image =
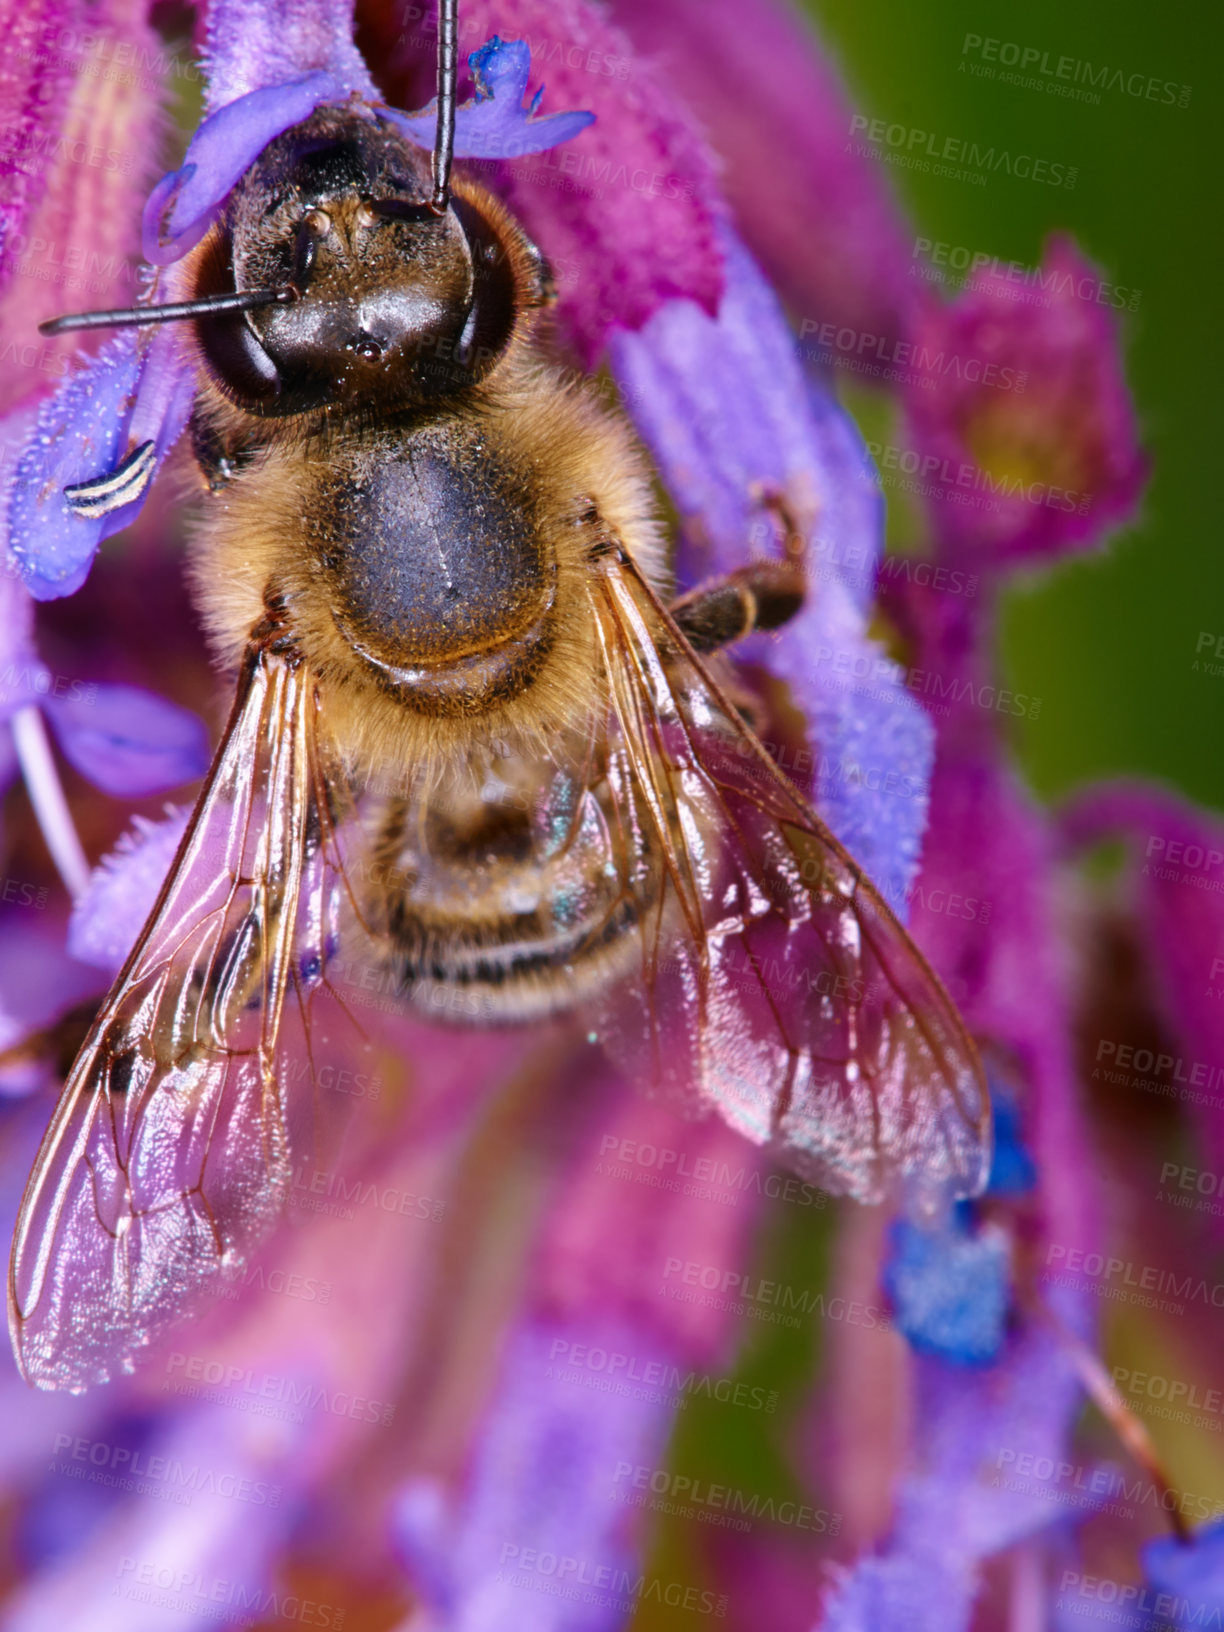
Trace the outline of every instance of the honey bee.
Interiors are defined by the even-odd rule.
[[[971,1195],[984,1183],[990,1111],[976,1051],[949,997],[875,889],[759,742],[718,671],[722,647],[791,618],[806,594],[801,560],[762,559],[675,599],[648,466],[618,409],[551,359],[544,314],[553,297],[546,260],[495,196],[452,170],[455,47],[442,31],[438,131],[431,155],[360,103],[323,106],[270,144],[234,188],[207,235],[176,268],[170,304],[59,320],[59,324],[190,322],[199,376],[190,434],[205,490],[192,570],[196,602],[221,664],[238,675],[230,719],[159,899],[73,1063],[23,1199],[10,1269],[10,1321],[22,1373],[37,1386],[77,1388],[108,1378],[245,1258],[281,1211],[301,1123],[303,1022],[341,944],[381,967],[405,1006],[433,1019],[492,1025],[572,1013],[642,1085],[711,1112],[826,1189],[873,1201],[894,1190]],[[147,476],[148,454],[136,448],[115,472],[71,495],[84,511],[124,501]]]

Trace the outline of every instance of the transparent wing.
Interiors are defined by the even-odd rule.
[[[78,1389],[132,1367],[133,1354],[194,1305],[209,1283],[235,1269],[280,1211],[296,1130],[289,1118],[311,1108],[300,1063],[293,1073],[282,1068],[288,1054],[306,1049],[310,982],[322,965],[329,919],[330,868],[321,832],[321,787],[313,731],[314,688],[290,660],[253,648],[246,661],[228,727],[162,894],[71,1069],[22,1201],[10,1268],[10,1326],[24,1376],[41,1387]]]
[[[944,988],[874,888],[751,733],[631,563],[609,561],[590,589],[614,706],[607,780],[615,816],[609,854],[625,893],[638,899],[636,973],[613,989],[596,1026],[615,1058],[649,1086],[715,1108],[734,1128],[822,1187],[871,1202],[898,1191],[919,1205],[981,1190],[989,1168],[989,1102],[976,1050]]]

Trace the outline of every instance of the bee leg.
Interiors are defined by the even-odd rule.
[[[671,613],[693,649],[699,653],[711,652],[754,631],[776,629],[793,617],[802,605],[806,590],[806,578],[799,564],[777,560],[759,560],[689,592],[672,604]]]

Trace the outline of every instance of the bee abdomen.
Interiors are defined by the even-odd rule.
[[[630,970],[636,955],[634,931],[642,916],[642,900],[626,894],[595,918],[566,926],[535,912],[454,923],[401,914],[392,931],[391,957],[400,995],[408,1004],[435,1019],[496,1025],[530,1021],[572,1008],[576,999],[600,991]]]

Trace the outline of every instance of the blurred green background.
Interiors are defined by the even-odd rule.
[[[1079,166],[1077,186],[1069,191],[995,174],[984,188],[890,166],[887,174],[918,235],[1034,265],[1049,232],[1070,229],[1110,283],[1142,291],[1138,311],[1124,313],[1127,365],[1153,470],[1139,522],[1110,539],[1106,552],[1043,571],[1017,586],[1006,603],[1003,656],[1008,686],[1044,700],[1039,719],[1025,722],[1016,748],[1036,791],[1050,798],[1094,777],[1131,773],[1161,778],[1203,802],[1224,810],[1224,755],[1218,750],[1224,676],[1193,670],[1200,633],[1224,637],[1224,576],[1217,511],[1219,396],[1219,118],[1220,8],[1125,1],[1107,7],[1036,0],[1023,8],[948,0],[805,0],[860,112]],[[980,59],[961,50],[967,33],[1069,57],[1191,87],[1189,107],[1170,106],[1102,88],[1098,106],[976,77],[961,65]]]

